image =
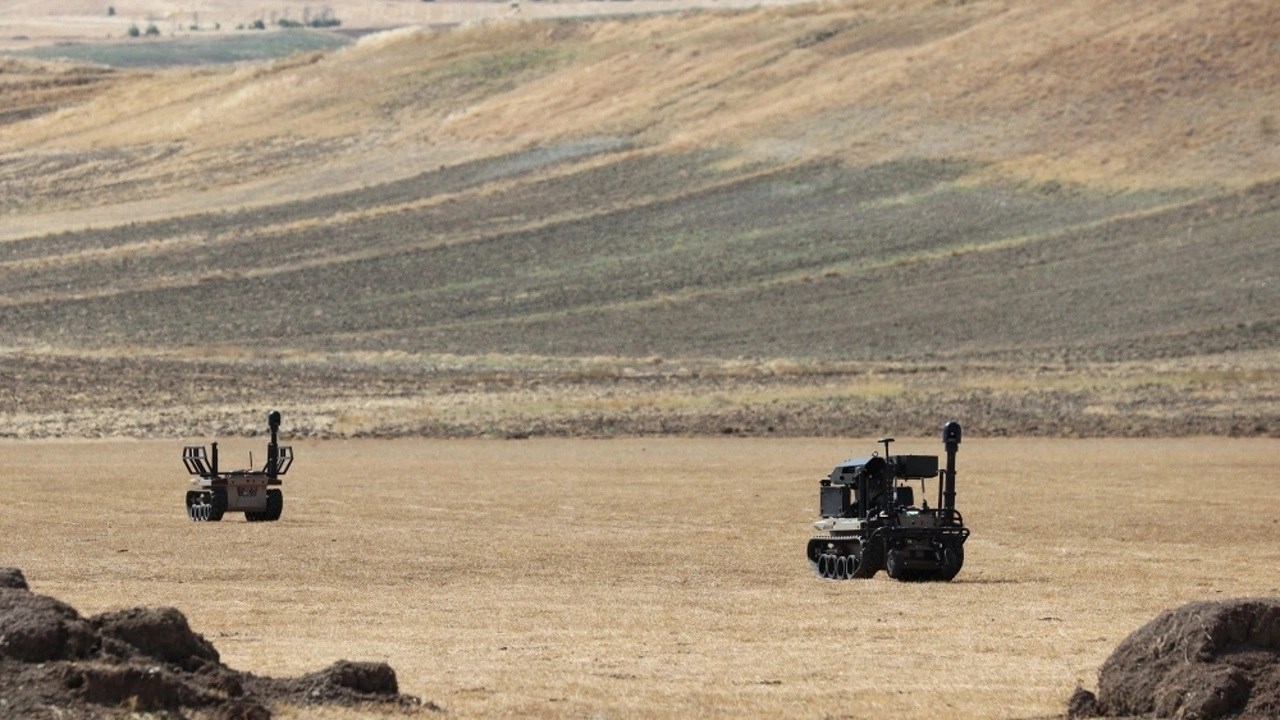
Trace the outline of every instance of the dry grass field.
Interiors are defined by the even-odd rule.
[[[177,605],[234,667],[281,676],[315,670],[338,658],[387,660],[398,670],[402,689],[437,703],[455,717],[614,717],[1025,718],[1058,715],[1075,684],[1093,685],[1099,664],[1123,637],[1163,609],[1190,600],[1280,593],[1280,552],[1274,544],[1280,507],[1274,467],[1280,448],[1274,439],[1114,440],[1001,440],[967,435],[959,457],[959,504],[974,532],[961,576],[952,584],[823,581],[812,576],[802,554],[816,506],[816,479],[838,460],[869,449],[872,441],[707,439],[295,441],[299,459],[286,482],[286,511],[280,524],[193,524],[182,512],[183,478],[176,441],[45,441],[0,443],[6,495],[0,514],[5,563],[23,567],[35,591],[60,597],[86,613],[139,605]],[[364,712],[292,710],[285,717],[365,718]],[[898,441],[901,451],[938,452],[936,438]],[[260,443],[226,441],[223,461],[258,447]]]

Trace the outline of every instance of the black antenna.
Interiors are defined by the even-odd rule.
[[[942,433],[946,455],[945,481],[942,496],[943,504],[942,508],[949,523],[953,517],[955,505],[955,484],[956,478],[955,459],[961,440],[962,433],[960,424],[953,420],[944,425]]]
[[[885,448],[885,456],[887,460],[889,456],[889,448],[890,444],[896,440],[890,437],[885,437],[878,440],[878,442],[883,443]]]
[[[270,439],[267,450],[267,462],[265,470],[268,477],[272,479],[276,478],[278,473],[279,459],[278,432],[281,422],[281,414],[275,410],[271,410],[268,415],[268,421],[270,433]]]

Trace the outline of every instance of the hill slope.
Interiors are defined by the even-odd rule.
[[[1174,431],[1275,432],[1280,249],[1280,68],[1268,60],[1280,41],[1280,10],[1268,2],[1224,1],[1213,3],[1073,3],[1066,7],[1004,2],[835,4],[628,19],[511,23],[440,33],[406,30],[366,38],[351,48],[264,65],[97,76],[74,94],[44,99],[38,68],[2,87],[5,98],[34,98],[0,138],[4,225],[0,254],[0,316],[15,357],[52,351],[92,363],[120,352],[260,358],[264,349],[321,358],[334,395],[367,391],[336,368],[367,352],[526,358],[612,356],[677,358],[687,368],[737,358],[793,358],[857,374],[861,363],[1000,365],[1013,375],[1060,362],[1150,376],[1170,357],[1186,367],[1250,367],[1201,406]],[[1065,418],[1111,390],[1095,388],[1046,414]],[[1168,410],[1156,408],[1135,432],[1151,433]],[[1103,402],[1112,414],[1139,390]],[[314,421],[320,433],[342,424],[330,417]],[[788,385],[787,403],[811,396]],[[40,398],[13,398],[14,413]],[[821,421],[794,428],[822,432]]]

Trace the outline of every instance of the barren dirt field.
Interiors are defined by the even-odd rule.
[[[1060,715],[1073,686],[1094,684],[1098,667],[1120,640],[1160,611],[1185,601],[1280,593],[1280,551],[1274,543],[1280,507],[1275,471],[1280,443],[1273,439],[1105,440],[1009,440],[967,435],[959,457],[959,506],[973,531],[963,572],[952,584],[900,584],[880,575],[870,581],[822,581],[812,575],[802,553],[816,509],[816,480],[837,461],[870,450],[872,439],[372,440],[294,442],[299,459],[285,482],[285,517],[277,524],[247,524],[237,515],[215,526],[186,520],[178,441],[7,441],[0,444],[6,500],[0,508],[5,563],[23,567],[34,591],[58,596],[86,614],[138,605],[177,605],[235,668],[277,675],[302,674],[341,658],[388,661],[398,670],[401,689],[437,703],[455,717],[617,717],[1022,718]],[[224,441],[224,464],[261,450],[260,441]],[[359,710],[286,710],[285,716],[365,718]],[[898,440],[901,452],[939,453],[938,439]]]

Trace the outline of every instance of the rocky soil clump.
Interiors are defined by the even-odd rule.
[[[1134,716],[1204,720],[1223,718],[1255,720],[1280,718],[1280,597],[1212,602],[1196,602],[1166,611],[1125,639],[1102,666],[1096,694],[1078,688],[1067,703],[1070,717],[1125,717]]]
[[[165,712],[181,718],[194,711],[199,717],[217,720],[266,720],[275,705],[333,704],[347,706],[374,704],[408,709],[422,706],[418,698],[400,694],[394,669],[384,663],[339,661],[324,670],[298,678],[274,679],[237,671],[221,663],[215,646],[191,629],[182,613],[174,608],[133,608],[84,618],[72,607],[53,598],[31,592],[20,569],[0,567],[0,716],[81,719],[125,716],[139,712]]]

